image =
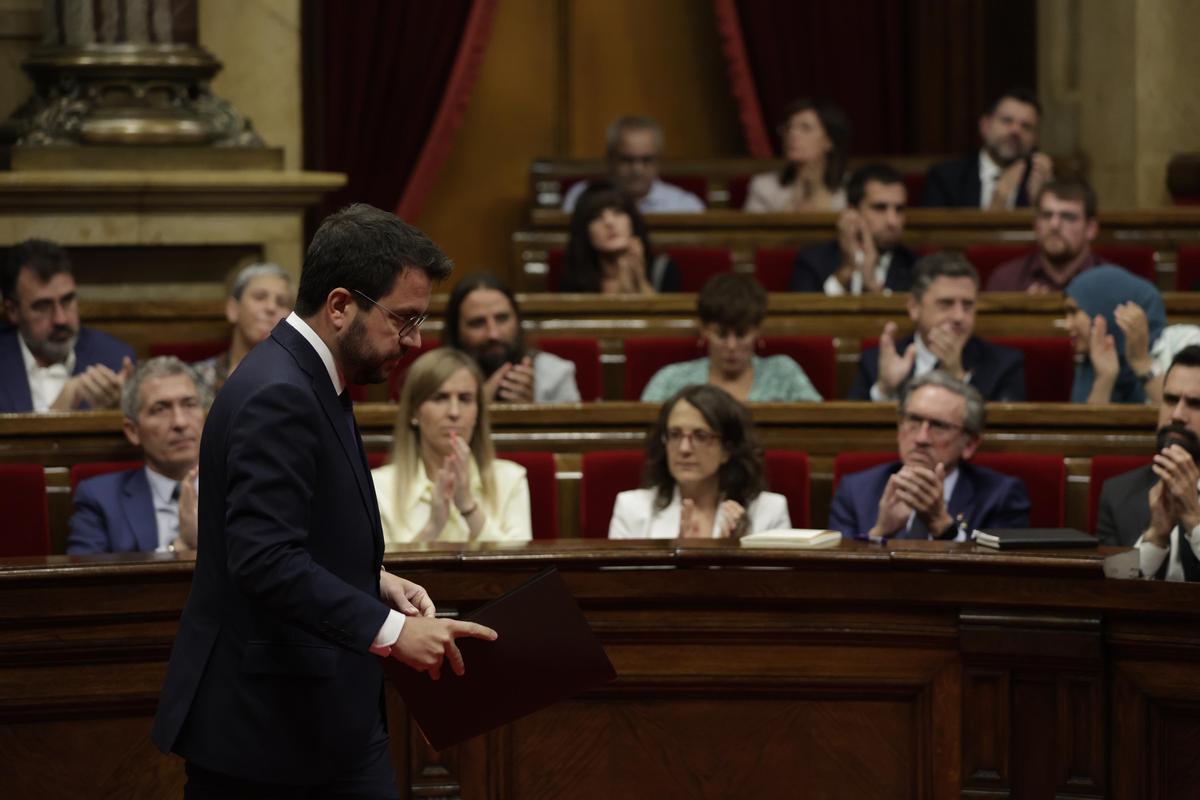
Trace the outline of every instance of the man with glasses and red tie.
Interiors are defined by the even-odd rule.
[[[898,442],[900,460],[845,476],[838,486],[831,506],[829,527],[849,538],[880,540],[892,538],[966,540],[974,528],[1027,528],[1030,504],[1025,487],[1018,479],[968,463],[982,441],[984,422],[984,401],[978,389],[937,369],[907,383],[899,405]]]
[[[383,710],[383,657],[439,677],[445,661],[458,674],[465,669],[456,637],[496,638],[493,630],[467,622],[439,618],[424,588],[382,570],[383,538],[377,502],[349,397],[347,385],[382,382],[408,347],[418,347],[433,283],[448,276],[453,265],[428,237],[387,212],[355,204],[324,220],[306,253],[294,311],[247,355],[216,397],[201,438],[197,561],[154,724],[153,741],[186,759],[188,798],[271,797],[398,798]]]

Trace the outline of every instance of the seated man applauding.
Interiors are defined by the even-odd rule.
[[[966,540],[974,528],[1026,528],[1030,506],[1025,486],[1014,478],[968,463],[983,439],[984,403],[977,389],[938,370],[910,382],[900,403],[898,436],[899,460],[843,477],[838,486],[831,507],[829,528],[841,531],[845,538],[900,538]]]

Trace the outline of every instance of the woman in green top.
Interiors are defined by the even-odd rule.
[[[708,357],[666,366],[654,375],[642,393],[641,401],[663,402],[685,386],[703,384],[717,386],[742,402],[775,402],[818,401],[822,399],[803,370],[791,357],[784,355],[760,357],[753,353],[766,312],[767,298],[765,291],[751,276],[733,273],[723,273],[708,280],[697,298],[701,332],[708,344]]]

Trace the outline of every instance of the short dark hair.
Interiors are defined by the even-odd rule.
[[[1046,182],[1035,197],[1034,208],[1040,208],[1040,202],[1045,195],[1050,194],[1062,200],[1071,200],[1083,203],[1086,219],[1092,219],[1096,217],[1098,210],[1098,200],[1095,192],[1088,182],[1081,178],[1061,178]]]
[[[611,209],[627,214],[631,218],[632,234],[641,240],[648,266],[653,258],[648,228],[635,203],[607,181],[593,181],[579,197],[570,221],[568,246],[564,258],[559,290],[566,292],[597,292],[601,290],[602,278],[599,254],[592,245],[589,232],[589,225],[606,210]]]
[[[860,205],[865,195],[866,184],[873,181],[885,185],[904,185],[904,179],[900,172],[890,165],[882,163],[873,163],[861,167],[852,173],[847,184],[847,203],[849,207],[856,207]]]
[[[1024,104],[1034,106],[1040,120],[1042,113],[1042,107],[1036,95],[1031,89],[1021,86],[1015,86],[1007,89],[995,98],[983,113],[990,116],[995,113],[999,105],[1006,99],[1011,99]]]
[[[945,277],[954,278],[969,277],[978,289],[980,281],[977,271],[961,252],[953,251],[938,251],[921,257],[915,264],[911,290],[913,297],[920,299],[927,288],[938,278]]]
[[[767,305],[767,294],[760,284],[750,275],[730,272],[715,275],[707,281],[698,295],[698,315],[703,325],[714,323],[722,328],[742,332],[753,326],[758,327],[765,317]]]
[[[502,293],[509,301],[517,318],[518,330],[520,327],[521,313],[519,305],[512,291],[498,278],[490,272],[479,272],[466,277],[457,284],[448,299],[445,311],[442,338],[443,345],[456,349],[462,349],[459,329],[462,304],[470,293],[480,289],[490,289]]]
[[[839,107],[826,103],[817,103],[810,99],[802,98],[791,102],[786,106],[782,115],[781,127],[786,127],[793,116],[803,111],[810,110],[815,112],[827,137],[831,143],[831,149],[825,160],[825,171],[823,181],[827,189],[834,193],[841,188],[845,174],[851,137],[851,125],[848,117]],[[793,164],[788,164],[780,175],[780,184],[789,185],[796,179],[797,167]]]
[[[645,464],[642,485],[656,490],[655,507],[661,510],[671,502],[676,484],[670,473],[664,439],[667,432],[670,413],[679,401],[686,401],[698,410],[705,421],[718,436],[729,457],[718,471],[718,484],[721,496],[746,507],[767,488],[763,464],[763,451],[749,414],[741,404],[722,389],[705,383],[683,388],[666,401],[661,408],[654,426],[647,435]],[[740,537],[745,531],[745,521],[734,534]]]
[[[1185,347],[1175,354],[1164,376],[1164,381],[1166,377],[1175,366],[1182,366],[1192,368],[1200,368],[1200,345],[1193,344]]]
[[[58,244],[48,240],[34,238],[25,240],[11,247],[3,272],[2,293],[3,299],[17,301],[16,292],[20,271],[24,268],[30,269],[41,283],[46,282],[59,273],[73,274],[71,262],[65,249]]]
[[[393,214],[365,204],[352,204],[332,214],[323,221],[307,249],[301,274],[295,309],[298,316],[307,317],[317,313],[332,290],[339,287],[358,290],[375,301],[392,289],[398,275],[408,268],[420,269],[434,282],[444,280],[452,271],[453,263],[426,235]],[[369,304],[356,295],[354,300],[363,309]]]

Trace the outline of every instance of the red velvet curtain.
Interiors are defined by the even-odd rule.
[[[733,94],[737,101],[750,155],[761,157],[780,152],[776,130],[784,106],[800,96],[835,103],[844,109],[853,123],[852,153],[858,154],[943,153],[965,151],[977,145],[977,117],[990,98],[1012,85],[1034,86],[1036,82],[1036,9],[1033,0],[840,0],[836,2],[794,2],[790,0],[713,0]]]
[[[346,172],[348,186],[331,196],[311,215],[314,222],[350,202],[364,202],[386,209],[395,209],[408,219],[415,217],[449,148],[463,112],[489,36],[495,0],[359,0],[331,3],[320,0],[303,0],[305,163],[307,169]]]

